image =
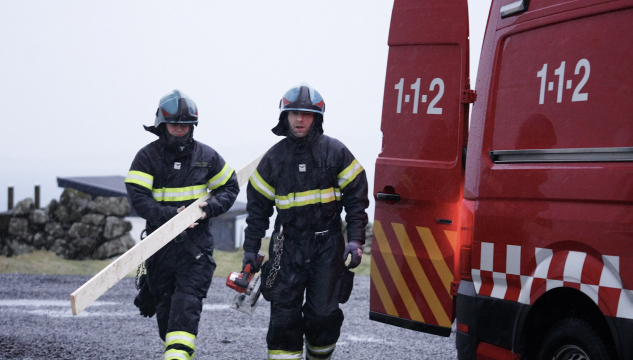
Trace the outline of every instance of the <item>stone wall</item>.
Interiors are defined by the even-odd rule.
[[[28,198],[17,203],[11,214],[6,229],[0,229],[0,255],[7,256],[26,254],[38,249],[49,250],[66,259],[105,259],[122,254],[136,244],[129,234],[132,224],[122,218],[130,214],[130,205],[125,197],[98,197],[92,200],[91,196],[76,190],[67,188],[62,194],[59,201],[53,199],[45,209],[34,209],[33,200]]]

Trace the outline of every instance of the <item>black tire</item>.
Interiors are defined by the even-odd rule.
[[[602,338],[588,323],[580,319],[574,318],[567,318],[558,322],[549,330],[542,343],[537,359],[542,360],[609,360],[609,353]]]

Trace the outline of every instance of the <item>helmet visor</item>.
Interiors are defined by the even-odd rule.
[[[280,102],[280,112],[293,110],[313,112],[323,114],[325,109],[324,101],[320,94],[312,87],[305,85],[301,85],[292,88],[285,93]]]
[[[198,120],[198,110],[194,101],[186,95],[178,90],[175,90],[161,98],[157,112],[155,126],[157,126],[161,123],[178,123],[197,124]]]

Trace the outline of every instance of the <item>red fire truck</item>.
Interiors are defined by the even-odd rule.
[[[448,337],[456,319],[456,345],[460,359],[633,359],[633,0],[493,0],[480,59],[475,92],[470,89],[468,13],[467,0],[395,0],[392,16],[381,128],[383,135],[382,151],[376,162],[374,240],[372,250],[370,318],[383,323]],[[475,102],[469,128],[469,104]]]

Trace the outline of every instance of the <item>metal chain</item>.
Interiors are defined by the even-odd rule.
[[[273,265],[269,274],[266,280],[266,287],[271,288],[276,278],[277,274],[280,269],[280,260],[283,253],[283,245],[284,241],[283,232],[283,225],[280,229],[279,234],[272,240],[274,241],[273,250],[275,254],[275,258],[273,262]]]
[[[142,262],[137,268],[137,270],[135,280],[135,286],[137,290],[141,290],[140,281],[140,277],[141,275],[146,273],[145,262]],[[147,230],[145,229],[141,232],[140,237],[141,242],[146,236],[143,235],[147,233]]]
[[[140,276],[143,274],[145,274],[145,265],[144,267],[145,262],[142,262],[137,268],[137,270],[135,280],[135,286],[137,290],[140,290],[141,289],[140,280]]]

